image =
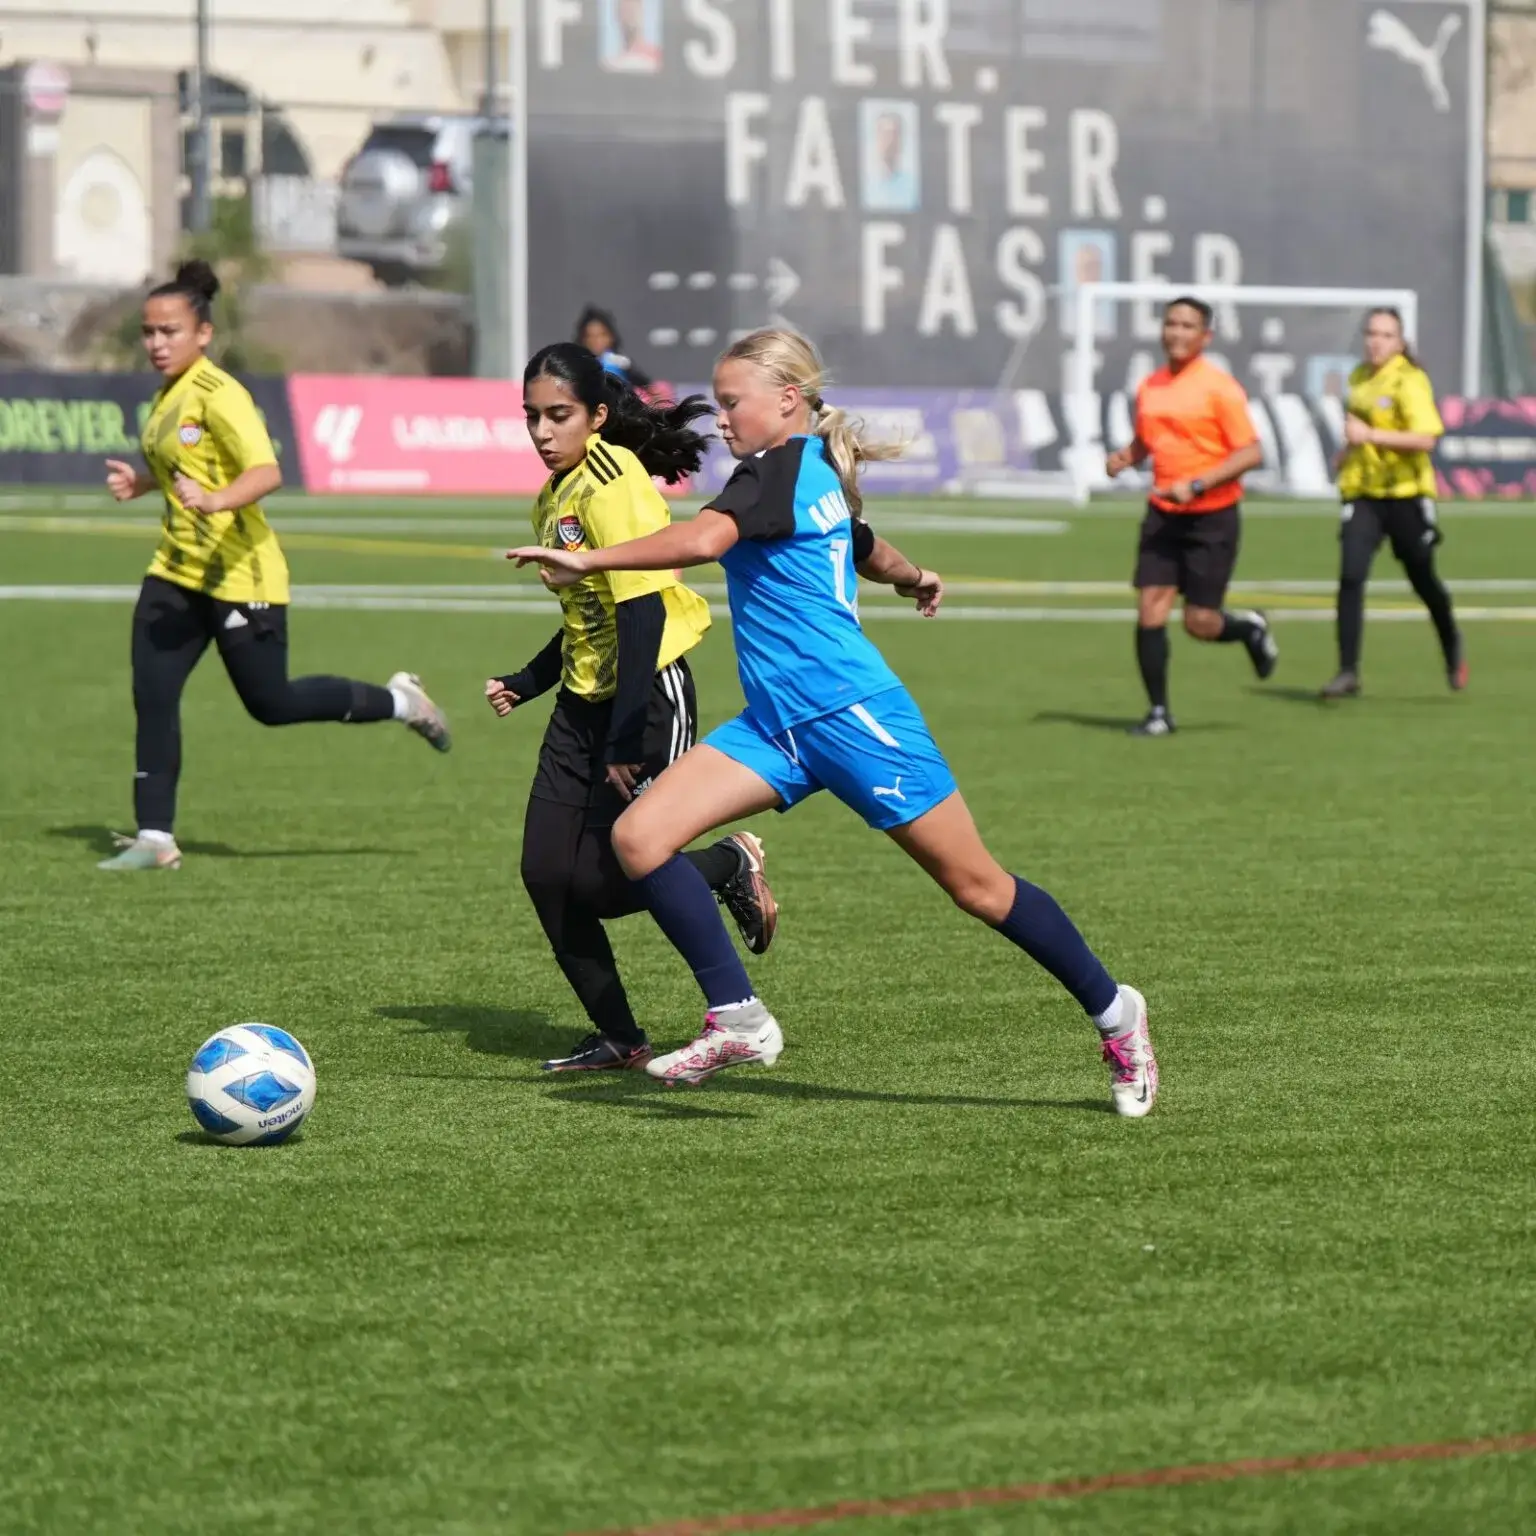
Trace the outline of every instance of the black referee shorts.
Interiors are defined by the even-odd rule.
[[[562,688],[557,696],[541,749],[530,798],[585,809],[587,826],[611,826],[628,804],[606,778],[605,753],[613,701],[590,702]],[[643,787],[696,742],[697,718],[695,687],[686,659],[680,658],[658,672],[651,692],[643,741],[644,774],[639,777]]]
[[[1138,588],[1175,587],[1190,606],[1220,610],[1236,566],[1240,543],[1240,503],[1218,511],[1201,513],[1170,513],[1150,504],[1141,527],[1139,547],[1133,585]]]

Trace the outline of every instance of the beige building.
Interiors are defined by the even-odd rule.
[[[190,0],[59,0],[27,4],[0,12],[0,203],[10,235],[0,230],[0,269],[132,283],[163,265],[176,241],[184,192],[180,139],[185,120],[185,75],[195,57],[195,8]],[[479,101],[484,65],[480,0],[340,0],[320,8],[306,0],[210,0],[210,91],[215,188],[243,187],[255,177],[275,176],[275,215],[291,219],[297,244],[326,247],[327,201],[339,173],[377,118],[398,112],[470,110]]]

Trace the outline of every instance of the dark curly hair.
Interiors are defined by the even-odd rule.
[[[605,405],[609,414],[598,432],[605,441],[631,450],[649,474],[674,484],[699,470],[707,448],[708,436],[692,429],[692,423],[713,413],[706,397],[696,394],[680,401],[664,400],[649,403],[621,378],[605,370],[599,358],[577,343],[563,342],[544,347],[529,360],[523,376],[524,389],[539,378],[551,378],[565,385],[592,415]]]

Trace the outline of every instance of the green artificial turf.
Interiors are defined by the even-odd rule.
[[[1328,606],[1325,593],[1272,603],[1284,655],[1274,683],[1258,687],[1240,650],[1173,641],[1176,738],[1128,740],[1141,706],[1128,622],[964,620],[966,607],[1128,608],[1128,595],[957,596],[951,621],[870,625],[921,702],[997,855],[1059,896],[1118,974],[1148,993],[1165,1089],[1151,1120],[1116,1120],[1091,1029],[1051,981],[999,938],[960,916],[895,849],[825,797],[763,826],[784,917],[775,950],[751,968],[790,1042],[779,1067],[667,1093],[640,1076],[551,1081],[536,1066],[584,1031],[517,880],[520,825],[545,706],[497,721],[478,698],[484,677],[520,666],[556,626],[549,614],[294,609],[294,668],[382,677],[417,669],[454,717],[456,751],[442,760],[397,727],[259,729],[210,657],[186,698],[179,874],[98,875],[107,830],[131,819],[127,602],[1,600],[0,921],[0,1530],[121,1533],[561,1533],[1210,1462],[1536,1431],[1533,1132],[1526,1086],[1533,964],[1533,625],[1510,618],[1468,624],[1472,691],[1447,693],[1427,620],[1369,625],[1365,699],[1323,708],[1309,695],[1332,671],[1331,627],[1287,611]],[[1523,1533],[1536,1527],[1536,1456],[1501,1456],[867,1521],[860,1533]],[[304,524],[369,512],[295,501],[285,526],[299,584],[527,584],[487,552],[523,534],[521,508],[388,508],[423,525],[360,535],[382,547],[340,547]],[[294,1144],[242,1152],[205,1144],[185,1108],[180,1077],[204,1036],[246,1018],[293,1029],[317,1060],[318,1107]],[[1068,520],[1059,534],[892,533],[918,560],[972,581],[1122,582],[1135,540],[1132,514],[979,505],[964,514]],[[136,516],[82,503],[0,525],[0,587],[135,583],[153,535],[107,528]],[[614,930],[639,1015],[663,1042],[692,1034],[701,1004],[675,956],[643,916]],[[1536,517],[1451,516],[1444,565],[1452,579],[1536,579]],[[1240,574],[1255,582],[1328,578],[1336,553],[1328,516],[1254,517]],[[727,624],[696,655],[704,725],[739,707]],[[1534,604],[1508,591],[1463,599],[1482,607]],[[488,527],[434,535],[433,516]]]

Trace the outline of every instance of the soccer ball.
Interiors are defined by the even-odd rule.
[[[278,1027],[262,1023],[247,1023],[224,1028],[204,1042],[193,1058],[185,1081],[189,1106],[200,1127],[217,1140],[232,1145],[269,1145],[285,1141],[306,1118],[314,1103],[316,1084],[314,1069],[307,1052],[294,1036]]]

